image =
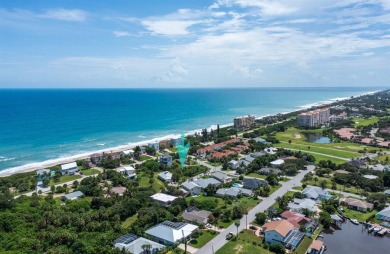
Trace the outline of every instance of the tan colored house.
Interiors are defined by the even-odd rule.
[[[313,240],[313,241],[309,247],[308,252],[306,253],[311,254],[322,254],[325,250],[325,246],[323,242],[319,240]]]
[[[373,209],[373,204],[356,199],[347,197],[345,198],[341,198],[340,201],[341,204],[348,206],[349,209],[351,209],[363,212],[370,211]]]

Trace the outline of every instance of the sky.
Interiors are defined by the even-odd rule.
[[[390,0],[233,0],[118,0],[114,1],[98,0],[45,0],[2,0],[0,4],[0,88],[155,88],[224,87],[349,86],[390,86]]]

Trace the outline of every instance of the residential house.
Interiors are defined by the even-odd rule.
[[[386,195],[390,197],[390,188],[389,190],[385,190],[384,193]]]
[[[270,162],[271,166],[276,167],[281,165],[284,164],[284,160],[282,159],[278,159]]]
[[[79,171],[77,166],[76,162],[71,162],[73,163],[69,163],[61,165],[61,169],[62,175],[63,175],[67,174],[72,175]]]
[[[121,250],[124,249],[131,253],[136,254],[156,254],[163,250],[165,247],[164,245],[160,244],[145,238],[132,234],[126,234],[119,238],[114,241],[114,247],[121,249]],[[146,249],[145,246],[149,246]]]
[[[277,150],[277,148],[271,147],[267,147],[269,148],[265,148],[264,151],[266,154],[272,154],[270,155],[275,154],[276,154]]]
[[[50,169],[39,169],[41,170],[37,170],[36,173],[38,176],[42,176],[47,175],[45,176],[50,176]]]
[[[173,160],[171,155],[165,154],[164,154],[159,157],[159,161],[161,165],[166,165],[167,167],[171,167],[172,165]]]
[[[368,168],[376,171],[381,171],[383,172],[385,168],[385,165],[379,164],[375,164],[377,165],[369,165]]]
[[[125,176],[128,179],[136,179],[137,177],[136,170],[131,166],[125,166],[123,167],[115,170]]]
[[[300,228],[301,225],[305,226],[306,225],[312,221],[310,218],[304,217],[306,216],[302,214],[297,212],[289,211],[284,211],[280,216],[288,221],[292,224],[297,228]]]
[[[181,138],[180,137],[178,138],[172,138],[170,139],[170,143],[175,147],[179,144],[180,146],[181,142]]]
[[[242,181],[243,187],[246,189],[254,190],[260,188],[258,187],[262,186],[266,184],[266,182],[264,179],[252,178],[244,178]]]
[[[148,145],[148,147],[152,147],[156,150],[154,151],[159,151],[160,146],[159,148],[159,142],[157,141],[152,141],[154,142],[149,142]]]
[[[127,188],[125,187],[112,187],[110,191],[110,193],[108,193],[105,195],[103,195],[107,198],[110,198],[111,196],[111,194],[117,194],[119,196],[124,196],[122,195],[126,192]],[[104,190],[108,191],[108,188],[104,188]]]
[[[226,174],[219,171],[212,173],[210,176],[223,183],[227,183],[232,181],[232,177],[231,177]]]
[[[181,216],[184,219],[190,222],[193,222],[199,224],[207,224],[209,219],[212,215],[211,211],[201,210],[199,208],[192,206],[193,207],[189,207],[186,209],[185,210]]]
[[[273,174],[275,175],[279,175],[283,172],[282,171],[276,168],[262,168],[256,172],[260,173],[258,174],[265,175]]]
[[[90,156],[90,160],[93,164],[98,165],[102,162],[103,156],[103,155],[99,153],[95,153]]]
[[[254,158],[261,157],[259,156],[264,156],[267,154],[264,152],[253,152],[255,153],[250,153],[250,156]]]
[[[363,212],[370,211],[373,209],[373,204],[371,203],[365,202],[357,199],[345,197],[340,199],[340,203],[344,205],[347,205],[349,209],[351,209]]]
[[[277,220],[279,221],[274,221],[264,224],[262,228],[265,236],[265,242],[270,243],[279,243],[283,244],[287,248],[296,249],[304,237],[304,234],[301,232],[292,224],[286,220]]]
[[[308,198],[319,202],[323,200],[328,200],[333,196],[328,193],[327,190],[321,188],[317,186],[308,186],[301,192]]]
[[[64,201],[69,200],[76,200],[84,196],[84,194],[80,191],[76,191],[71,193],[70,193],[63,196],[62,197],[61,199]]]
[[[181,183],[182,188],[186,191],[192,196],[199,196],[201,193],[202,189],[199,185],[194,182],[188,181]]]
[[[183,240],[183,238],[191,235],[198,227],[198,226],[192,224],[181,222],[177,222],[165,221],[148,229],[145,233],[151,237],[155,241],[161,243],[165,245],[173,245]]]
[[[112,152],[107,154],[106,154],[110,159],[115,160],[120,159],[121,155],[119,152]]]
[[[238,197],[240,195],[251,197],[253,194],[251,190],[246,189],[239,187],[231,187],[229,188],[222,188],[217,190],[216,195],[216,196],[221,197],[227,196],[234,199]]]
[[[172,173],[168,171],[165,171],[158,174],[158,179],[159,179],[165,182],[170,183],[172,182]]]
[[[363,177],[370,180],[376,179],[379,177],[375,175],[370,175],[366,174],[368,175],[363,175]]]
[[[140,146],[140,153],[141,155],[146,153],[146,149],[145,146]]]
[[[122,156],[133,156],[134,155],[134,151],[135,150],[132,149],[128,150],[122,151]]]
[[[255,137],[257,138],[252,138],[252,140],[256,141],[254,142],[259,142],[265,144],[268,142],[264,139],[260,137]]]
[[[229,163],[229,167],[233,170],[235,170],[240,166],[240,162],[235,160],[231,160]]]
[[[315,201],[310,199],[299,199],[295,198],[294,197],[293,202],[288,203],[288,209],[290,209],[290,211],[298,212],[301,213],[306,209],[312,212],[316,213],[318,210],[317,206]]]
[[[381,221],[381,225],[386,227],[390,228],[390,206],[389,206],[385,208],[384,209],[377,213],[377,218]]]
[[[158,202],[161,206],[165,207],[169,207],[176,198],[177,200],[177,197],[162,193],[158,193],[151,196],[150,197],[152,200]]]
[[[207,186],[212,185],[216,186],[217,187],[221,185],[221,182],[213,178],[200,178],[196,180],[193,182],[197,184],[203,189],[205,189]]]
[[[326,249],[324,243],[322,241],[318,240],[313,240],[313,241],[309,247],[307,254],[320,254],[324,253],[325,249]]]

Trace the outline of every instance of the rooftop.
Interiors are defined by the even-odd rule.
[[[64,170],[72,169],[73,168],[77,168],[77,166],[76,162],[74,162],[70,163],[61,165],[61,169]]]
[[[158,201],[165,202],[171,202],[178,198],[177,197],[162,193],[157,193],[153,195],[152,194],[151,198]]]
[[[292,224],[286,220],[280,220],[278,221],[274,221],[264,224],[263,227],[266,230],[263,232],[275,231],[277,232],[284,237],[294,228],[293,224]]]

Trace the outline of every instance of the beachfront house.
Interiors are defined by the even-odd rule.
[[[267,182],[263,179],[253,178],[244,178],[242,181],[243,187],[246,189],[253,190],[257,189],[261,186],[265,185],[266,183]]]
[[[98,165],[102,162],[103,156],[101,153],[95,153],[90,156],[90,160],[94,165]]]
[[[84,194],[80,191],[76,191],[71,193],[70,193],[63,196],[62,197],[61,199],[64,201],[71,200],[76,200],[84,196]]]
[[[307,186],[302,192],[307,198],[320,202],[323,200],[328,200],[333,196],[328,193],[327,190],[321,188],[317,186]]]
[[[132,149],[128,150],[122,151],[121,155],[122,157],[125,156],[133,156],[134,155],[134,151],[135,150]]]
[[[154,142],[149,142],[148,145],[148,147],[153,147],[155,150],[156,151],[158,152],[160,148],[159,146],[159,142],[157,141],[152,141]]]
[[[190,181],[186,181],[181,184],[181,187],[192,196],[199,196],[201,193],[202,189],[199,185],[194,182]]]
[[[41,170],[37,170],[36,173],[38,176],[50,176],[50,169],[39,169]]]
[[[165,166],[170,167],[172,166],[172,162],[173,160],[171,155],[163,154],[165,155],[161,155],[159,158],[159,161],[161,165],[167,165]]]
[[[158,193],[151,196],[150,197],[152,201],[155,201],[159,203],[159,205],[163,206],[164,207],[169,207],[176,198],[177,200],[177,197],[170,195],[162,193]]]
[[[345,197],[340,199],[340,204],[345,205],[350,209],[356,210],[362,212],[370,211],[372,210],[374,205],[372,203],[364,202],[364,201],[352,198]]]
[[[125,234],[119,238],[114,241],[113,246],[120,249],[124,249],[129,252],[135,254],[156,254],[163,250],[165,247],[164,245],[160,244],[145,238],[132,234]]]
[[[198,226],[192,224],[181,222],[177,222],[165,221],[161,223],[150,228],[145,232],[152,240],[160,243],[166,245],[173,245],[181,241],[185,238],[189,237],[198,227]]]
[[[172,181],[172,173],[168,171],[165,171],[158,174],[158,179],[159,179],[167,183],[171,183]]]
[[[265,242],[270,243],[279,243],[283,244],[287,248],[296,249],[297,247],[303,239],[305,235],[296,228],[291,223],[286,220],[277,220],[279,221],[274,221],[264,224],[262,228],[263,228]]]
[[[77,166],[76,162],[71,162],[73,163],[69,163],[61,165],[61,169],[62,175],[63,175],[67,174],[72,175],[79,171]]]
[[[180,216],[184,219],[190,222],[193,222],[199,224],[207,224],[212,215],[211,211],[201,210],[199,208],[192,206],[187,208],[186,208],[182,215]]]

